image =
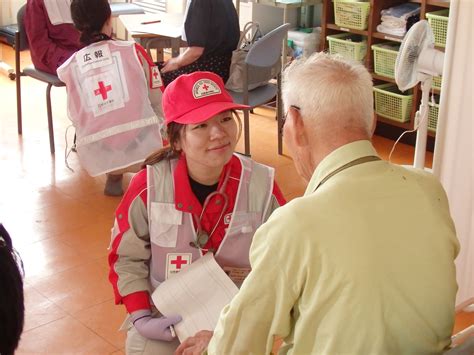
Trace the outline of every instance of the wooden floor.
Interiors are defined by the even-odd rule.
[[[53,88],[52,96],[56,146],[56,154],[52,156],[49,151],[45,97],[45,85],[30,78],[23,78],[23,135],[17,135],[15,82],[0,74],[1,117],[0,122],[0,170],[1,174],[0,195],[0,219],[10,233],[25,265],[26,321],[18,354],[34,353],[55,354],[74,353],[97,354],[123,354],[125,335],[117,330],[125,316],[124,307],[114,305],[112,289],[108,281],[107,251],[113,219],[113,212],[120,199],[103,196],[104,177],[91,178],[80,166],[76,154],[70,154],[69,163],[74,171],[68,169],[64,162],[65,136],[69,123],[66,113],[66,93],[64,88]],[[297,175],[289,156],[277,156],[275,115],[272,109],[257,109],[251,119],[251,149],[253,158],[276,168],[276,178],[287,198],[291,199],[302,194],[305,186]],[[408,164],[412,163],[413,147],[399,145],[393,157],[394,162]],[[376,136],[375,145],[381,156],[386,159],[394,142]],[[3,60],[13,66],[13,55],[10,48],[3,47]],[[474,320],[467,315],[458,321],[459,325],[472,324]],[[22,59],[24,63],[29,63],[29,54],[24,51]],[[74,131],[69,130],[69,145]],[[244,149],[240,141],[238,150]]]

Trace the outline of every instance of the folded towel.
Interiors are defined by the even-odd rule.
[[[386,27],[382,24],[381,24],[377,26],[377,32],[379,32],[393,35],[398,36],[404,36],[406,32],[406,30],[405,28],[399,29],[388,28]]]
[[[388,27],[399,28],[404,28],[406,25],[406,20],[391,16],[388,16],[386,15],[381,17],[382,23]]]
[[[392,17],[384,16],[384,18],[382,18],[382,23],[385,27],[390,28],[396,29],[401,28],[405,28],[407,24],[407,22],[396,18],[397,17]]]
[[[412,15],[420,13],[420,5],[415,3],[403,3],[403,4],[385,9],[381,11],[382,16],[386,16],[384,15],[396,17],[405,20]]]
[[[68,23],[72,24],[73,23],[70,10],[70,5],[72,0],[44,0],[45,7],[50,21],[53,25]]]

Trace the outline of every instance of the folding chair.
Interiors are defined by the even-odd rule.
[[[474,325],[471,324],[467,327],[454,334],[451,339],[453,344],[451,349],[443,353],[443,355],[474,355]],[[474,298],[470,298],[461,304],[456,307],[456,314],[459,316],[464,311],[465,307],[469,306],[469,304],[471,308],[474,304]]]
[[[28,76],[43,82],[47,84],[46,93],[47,112],[50,148],[51,154],[54,154],[55,150],[54,137],[54,131],[52,118],[51,97],[51,90],[52,86],[59,87],[65,86],[65,84],[59,80],[57,76],[36,69],[33,65],[26,67],[21,72],[20,63],[20,51],[24,48],[28,48],[28,40],[25,32],[24,21],[24,15],[26,4],[19,9],[17,16],[18,26],[18,30],[15,34],[15,69],[16,85],[17,107],[17,118],[18,134],[22,135],[22,117],[21,94],[21,76]]]
[[[282,105],[280,95],[281,63],[282,45],[290,24],[287,23],[280,26],[261,37],[250,49],[245,59],[245,63],[242,88],[242,92],[229,91],[235,102],[247,105],[252,109],[267,103],[277,96],[278,153],[282,155],[282,128],[283,124],[282,111]],[[249,122],[250,110],[243,110],[244,114],[244,132],[245,154],[250,156],[250,133]],[[249,90],[250,85],[264,81],[269,81],[276,76],[277,80],[277,84],[268,82],[268,84]]]

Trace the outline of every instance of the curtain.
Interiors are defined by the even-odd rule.
[[[26,0],[0,0],[0,26],[3,26],[12,24],[16,24],[16,15],[19,9],[22,5],[26,3]]]
[[[450,209],[456,226],[457,235],[461,245],[461,250],[456,260],[457,274],[457,279],[459,287],[456,303],[460,307],[469,299],[474,297],[474,211],[473,207],[474,191],[474,166],[473,151],[474,129],[473,118],[474,94],[473,90],[474,72],[474,46],[472,21],[474,17],[474,0],[452,0],[448,27],[447,42],[437,130],[433,166],[433,172],[439,178],[447,193],[450,205]]]

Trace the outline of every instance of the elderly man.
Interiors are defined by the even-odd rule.
[[[380,159],[370,140],[374,124],[371,76],[362,65],[318,53],[307,60],[293,63],[285,72],[283,98],[287,113],[284,136],[298,172],[308,183],[305,194],[275,211],[267,222],[255,234],[250,252],[252,270],[236,297],[222,312],[214,333],[202,332],[184,342],[177,352],[186,354],[199,353],[212,335],[208,348],[208,354],[270,354],[276,336],[284,339],[279,353],[306,354],[438,354],[449,346],[453,324],[455,295],[457,290],[454,261],[459,247],[445,194],[439,182],[429,173],[399,166]]]

